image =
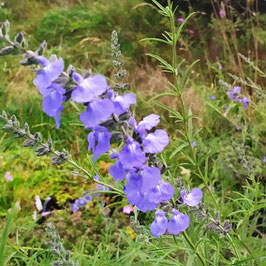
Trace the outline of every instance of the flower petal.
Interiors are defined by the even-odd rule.
[[[164,130],[161,129],[157,130],[153,133],[149,133],[142,141],[144,149],[143,149],[145,153],[157,153],[162,152],[169,142],[169,138],[167,132]]]

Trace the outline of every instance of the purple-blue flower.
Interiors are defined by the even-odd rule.
[[[119,153],[119,159],[125,171],[137,168],[138,169],[142,168],[143,165],[146,160],[146,158],[144,154],[141,149],[140,144],[134,140],[130,137],[128,137],[126,145],[123,148]]]
[[[145,136],[142,141],[143,145],[143,149],[145,153],[157,153],[162,152],[169,142],[169,138],[167,133],[165,130],[159,129],[154,132],[155,133],[150,133]]]
[[[262,162],[265,163],[266,163],[266,156],[263,156]]]
[[[194,147],[198,146],[197,145],[197,144],[194,140],[191,145]]]
[[[125,178],[126,174],[126,173],[120,161],[118,160],[120,159],[117,159],[115,165],[111,165],[109,168],[109,172],[112,177],[113,177],[115,181],[121,181]]]
[[[164,234],[167,228],[168,220],[165,215],[166,213],[163,211],[156,211],[155,214],[156,215],[155,219],[152,224],[151,223],[150,230],[152,235],[157,238],[158,237]]]
[[[175,192],[173,186],[167,182],[161,181],[160,181],[158,185],[149,191],[147,196],[149,201],[153,202],[158,204],[159,203],[163,201],[167,201],[171,199],[174,195]]]
[[[167,229],[170,234],[177,235],[181,232],[185,231],[188,228],[189,224],[189,216],[185,214],[181,213],[177,210],[173,208],[172,211],[173,214],[168,223],[167,228]]]
[[[64,99],[65,89],[62,88],[60,84],[54,83],[53,82],[50,86],[45,89],[47,94],[43,94],[44,97],[42,103],[43,111],[49,116],[54,118],[56,122],[56,128],[59,129],[60,125],[60,114],[62,110],[63,112],[63,108],[62,104]]]
[[[217,98],[213,95],[211,95],[211,100],[215,100]]]
[[[132,117],[130,117],[129,122],[132,126],[133,127],[135,132],[138,133],[143,137],[145,136],[145,132],[146,130],[150,130],[154,127],[158,125],[160,122],[160,116],[155,114],[151,114],[146,117],[144,117],[142,121],[141,120],[137,126],[136,120]]]
[[[37,75],[33,81],[34,85],[40,89],[40,91],[42,91],[50,86],[52,83],[54,81],[60,76],[64,69],[64,63],[62,58],[57,59],[56,55],[52,55],[49,60],[42,56],[38,56],[37,58],[38,62],[44,66]]]
[[[94,131],[88,134],[88,139],[89,145],[88,149],[89,151],[92,150],[93,154],[94,154],[93,159],[94,162],[100,155],[105,153],[109,150],[110,146],[110,140],[112,135],[109,132],[106,128],[101,126],[96,126],[98,127],[95,127]],[[96,143],[97,141],[97,145]]]
[[[182,190],[181,193],[182,200],[184,204],[192,207],[198,205],[201,201],[203,195],[201,189],[197,188],[193,188],[190,193],[188,193],[187,195],[186,190]]]
[[[113,102],[114,106],[114,114],[119,115],[127,111],[132,104],[136,104],[136,98],[134,94],[132,93],[128,93],[123,95],[119,95],[112,90],[110,90],[109,92],[108,90],[108,95],[109,99]]]
[[[73,79],[77,81],[78,85],[72,93],[71,96],[72,100],[79,103],[85,103],[90,102],[96,97],[101,95],[107,91],[108,87],[107,81],[106,81],[105,77],[101,75],[97,75],[84,79],[79,73],[75,72],[73,74]]]
[[[243,97],[242,101],[243,103],[244,111],[247,107],[247,106],[250,102],[250,101],[247,97]]]
[[[155,187],[159,184],[159,182],[161,179],[161,175],[160,170],[156,167],[151,167],[145,166],[144,168],[139,171],[138,176],[139,176],[141,180],[139,181],[141,182],[140,191],[142,193],[149,192],[149,190]]]
[[[87,109],[86,111],[81,113],[80,115],[80,119],[82,123],[86,126],[86,129],[91,129],[98,125],[99,125],[99,123],[106,120],[112,115],[114,108],[113,103],[108,99],[95,99],[88,104]]]

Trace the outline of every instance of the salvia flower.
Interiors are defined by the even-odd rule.
[[[185,214],[181,213],[177,210],[173,208],[172,211],[173,214],[168,223],[167,228],[167,229],[170,234],[177,235],[181,232],[185,231],[188,228],[189,224],[189,216]]]
[[[266,156],[263,156],[262,162],[265,163],[266,163]]]
[[[72,74],[74,80],[78,83],[78,85],[74,90],[71,95],[72,100],[78,103],[85,103],[90,102],[96,97],[101,95],[107,91],[108,87],[107,81],[106,81],[105,77],[101,75],[97,75],[90,77],[84,79],[79,73],[75,72]]]
[[[142,141],[143,145],[143,149],[145,153],[157,153],[162,152],[169,142],[169,138],[167,133],[165,130],[159,129],[154,132],[155,133],[150,133],[145,136]]]
[[[114,114],[119,115],[127,111],[132,104],[136,104],[136,98],[134,94],[132,93],[127,93],[123,95],[119,95],[112,90],[109,90],[108,92],[108,96],[111,101],[113,102],[114,106]]]
[[[138,169],[140,169],[143,165],[146,160],[146,158],[141,148],[139,143],[134,140],[130,137],[128,137],[126,145],[123,148],[119,153],[119,159],[122,165],[125,170]]]
[[[81,113],[80,116],[80,121],[85,125],[87,129],[91,129],[95,127],[100,124],[100,122],[107,120],[112,114],[114,110],[114,108],[113,104],[110,100],[105,98],[106,99],[96,99],[92,101],[88,104],[87,109],[86,111]]]
[[[109,132],[105,127],[97,126],[94,130],[94,131],[88,134],[88,139],[89,145],[88,150],[92,150],[93,154],[94,154],[93,159],[94,162],[100,155],[105,153],[109,150],[110,146],[111,133],[109,133]],[[97,141],[97,145],[96,143]]]
[[[197,188],[193,188],[190,193],[187,194],[186,190],[182,190],[181,193],[182,200],[184,204],[192,207],[198,205],[201,201],[203,195],[201,189]]]
[[[152,224],[151,223],[150,230],[152,235],[157,238],[158,237],[164,234],[166,231],[168,223],[168,220],[165,215],[166,213],[163,211],[156,211],[155,213],[156,217]]]
[[[211,95],[211,100],[215,100],[217,98],[213,95]]]

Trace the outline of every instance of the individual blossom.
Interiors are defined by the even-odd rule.
[[[186,190],[182,190],[181,193],[182,200],[184,204],[192,207],[198,205],[201,201],[203,195],[201,189],[197,188],[193,188],[190,193],[187,194]]]
[[[134,210],[133,206],[129,205],[125,206],[123,208],[123,213],[128,214],[129,214],[134,211]]]
[[[194,147],[198,146],[197,145],[197,144],[194,140],[191,145]]]
[[[142,121],[139,122],[139,124],[137,124],[135,119],[132,117],[130,117],[129,122],[133,128],[136,133],[140,134],[141,137],[143,137],[145,136],[145,132],[150,130],[154,127],[158,125],[160,122],[160,116],[156,114],[151,114],[146,117],[143,118]]]
[[[73,91],[71,95],[71,99],[76,102],[79,103],[85,103],[90,102],[96,97],[101,95],[107,91],[108,87],[107,81],[106,81],[105,77],[101,75],[97,75],[89,77],[84,79],[79,73],[75,72],[72,74],[74,80],[78,83],[78,85]]]
[[[231,101],[232,100],[237,101],[239,98],[239,94],[241,90],[241,87],[237,86],[235,86],[233,90],[228,92],[228,95]]]
[[[184,21],[184,19],[182,18],[178,18],[177,21],[183,23]]]
[[[266,156],[263,156],[262,162],[265,163],[266,163]]]
[[[167,225],[167,229],[170,234],[177,235],[181,232],[185,231],[188,228],[189,224],[189,216],[185,214],[181,213],[177,210],[173,208],[172,211],[173,214],[169,221]]]
[[[162,152],[169,142],[169,138],[167,133],[165,130],[159,129],[160,130],[155,130],[155,132],[154,133],[150,133],[145,136],[142,141],[143,147],[143,151],[146,153],[157,153]]]
[[[167,182],[161,181],[160,181],[158,185],[150,190],[147,194],[148,194],[148,200],[151,202],[157,203],[157,204],[163,201],[168,201],[173,197],[175,192],[173,186]]]
[[[40,64],[44,66],[43,67],[37,75],[33,81],[34,85],[39,88],[39,89],[41,93],[53,83],[62,73],[64,69],[64,63],[62,58],[57,59],[56,55],[52,55],[49,60],[42,56],[38,56],[37,59]]]
[[[119,153],[119,155],[118,153],[119,159],[124,169],[124,170],[139,169],[142,167],[146,160],[146,158],[141,148],[139,143],[134,140],[130,137],[128,137],[126,145],[123,148]]]
[[[8,170],[5,174],[5,176],[4,176],[6,181],[13,181],[13,177],[9,171]]]
[[[96,159],[101,155],[105,153],[109,150],[110,147],[110,143],[111,135],[109,132],[105,127],[98,126],[96,127],[95,127],[94,131],[88,134],[88,139],[89,145],[88,149],[89,151],[92,150],[93,154],[93,161],[95,162]]]
[[[152,224],[151,223],[150,230],[152,235],[157,238],[158,237],[164,234],[167,228],[168,220],[165,215],[166,213],[163,211],[156,211],[155,214],[156,215],[155,219]]]
[[[136,98],[134,94],[132,93],[127,93],[123,95],[120,95],[113,91],[114,90],[109,90],[108,92],[108,96],[111,101],[113,102],[114,106],[114,114],[119,115],[127,111],[132,104],[136,104]]]
[[[250,102],[250,101],[247,97],[243,97],[242,99],[244,111],[247,107],[247,106]]]
[[[217,98],[213,95],[211,95],[211,100],[215,100]]]
[[[191,35],[193,37],[195,34],[194,30],[190,29],[189,30],[190,37]]]
[[[63,109],[62,103],[64,99],[65,89],[58,83],[56,83],[56,79],[61,75],[64,69],[64,63],[62,58],[57,59],[56,55],[52,55],[49,60],[42,56],[38,56],[37,59],[40,64],[44,66],[39,72],[33,82],[35,86],[39,87],[39,90],[43,97],[42,107],[44,112],[49,116],[55,118],[56,124],[56,128],[59,129],[60,125],[60,114]]]
[[[105,98],[106,99],[96,99],[90,102],[87,107],[86,111],[80,114],[80,118],[81,122],[85,125],[86,129],[91,129],[95,127],[100,124],[100,122],[107,120],[112,114],[114,110],[114,108],[113,104],[110,100]]]
[[[125,178],[126,174],[126,173],[119,159],[117,159],[115,165],[111,165],[109,168],[109,172],[112,177],[113,177],[115,181],[120,181],[120,182]]]

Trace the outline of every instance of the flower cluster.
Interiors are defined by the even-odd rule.
[[[119,88],[115,86],[109,86],[105,77],[101,75],[92,75],[90,69],[83,77],[71,64],[64,73],[64,60],[53,55],[48,59],[42,55],[46,46],[45,40],[35,52],[23,50],[24,58],[20,63],[24,65],[35,65],[34,71],[36,76],[33,82],[43,97],[42,106],[45,113],[55,119],[57,130],[60,126],[60,117],[63,110],[63,103],[70,99],[75,102],[86,106],[86,110],[80,114],[80,121],[85,125],[85,129],[90,130],[87,138],[89,143],[88,150],[92,150],[94,163],[102,154],[107,153],[110,149],[110,142],[116,140],[122,141],[125,145],[116,153],[112,153],[109,159],[116,160],[114,165],[110,165],[109,172],[115,181],[122,182],[124,192],[129,203],[142,212],[151,211],[157,208],[160,203],[171,200],[175,193],[174,187],[169,183],[162,180],[161,175],[164,168],[161,162],[157,159],[156,154],[162,152],[169,142],[167,131],[160,129],[153,129],[160,123],[160,116],[156,114],[151,114],[145,117],[138,124],[130,111],[130,106],[136,103],[136,96],[132,93],[119,94],[114,90]],[[122,62],[118,61],[120,53],[117,37],[113,32],[113,50],[115,54],[116,66],[118,63],[120,71]],[[78,210],[80,206],[84,206],[91,196],[76,199],[72,207],[73,210]],[[63,151],[52,158],[54,164],[60,164],[66,160],[67,153]],[[51,145],[44,146],[46,154],[51,150]],[[184,204],[188,204],[189,200],[184,194]],[[178,217],[183,216],[173,210],[174,216]],[[107,190],[103,186],[99,185],[97,190]],[[122,78],[125,74],[123,70],[118,76]],[[98,176],[94,177],[101,184]],[[175,231],[168,228],[169,233]],[[122,92],[127,87],[123,86]],[[197,146],[194,141],[192,146]],[[37,152],[43,154],[43,150]],[[30,146],[33,141],[31,137]]]
[[[170,234],[177,235],[181,232],[185,231],[188,228],[189,224],[189,216],[185,214],[178,211],[177,209],[173,208],[172,211],[173,215],[171,217],[169,221],[168,220],[166,216],[166,212],[164,211],[159,211],[159,210],[155,212],[156,217],[153,223],[151,224],[150,229],[151,232],[154,237],[158,237],[164,234],[167,230]],[[181,191],[181,197],[184,205],[187,205],[193,207],[197,205],[201,202],[202,195],[202,191],[198,188],[194,188],[191,192],[187,194],[188,193],[184,190]]]
[[[243,103],[244,111],[247,107],[247,106],[250,102],[250,100],[246,97],[241,97],[240,93],[241,89],[241,87],[237,86],[235,86],[233,90],[228,92],[228,97],[229,95],[230,100],[232,100],[236,102],[238,101],[239,103]]]

